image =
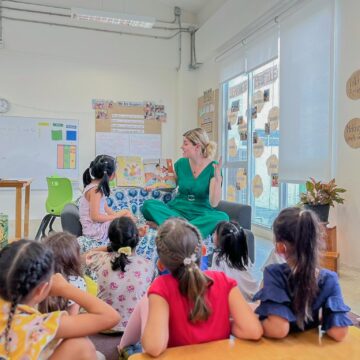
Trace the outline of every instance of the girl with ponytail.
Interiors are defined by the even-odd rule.
[[[135,254],[135,249],[139,241],[139,232],[133,220],[127,217],[121,217],[112,221],[109,227],[108,235],[110,244],[93,250],[85,255],[86,263],[87,267],[96,275],[98,286],[98,297],[115,308],[121,316],[122,320],[113,328],[111,332],[123,332],[128,322],[130,316],[139,300],[144,296],[154,276],[154,266],[151,261]]]
[[[109,182],[115,178],[116,162],[113,157],[106,155],[98,155],[90,164],[89,168],[86,169],[83,175],[84,190],[79,205],[80,221],[82,225],[83,235],[94,240],[96,242],[102,244],[107,240],[108,229],[111,221],[116,218],[123,216],[133,217],[129,210],[122,210],[118,212],[114,212],[107,204],[106,199],[110,194],[110,187]]]
[[[148,292],[149,304],[149,312],[142,340],[143,350],[153,356],[157,356],[168,347],[196,344],[216,340],[229,338],[231,333],[237,337],[245,339],[259,339],[262,334],[261,326],[257,318],[237,288],[235,280],[229,278],[221,272],[205,271],[200,271],[201,243],[201,236],[196,227],[185,221],[177,218],[170,218],[159,229],[156,244],[160,260],[171,274],[163,275],[155,279]],[[232,324],[229,317],[233,319]]]
[[[27,359],[31,360],[44,359],[54,360],[59,359],[74,360],[97,359],[96,351],[94,346],[87,336],[112,327],[120,320],[118,313],[101,300],[78,289],[71,285],[58,273],[54,275],[54,260],[52,251],[41,243],[29,240],[18,240],[0,250],[0,359]],[[73,301],[85,309],[85,314],[69,316],[66,311],[55,311],[42,314],[37,309],[37,305],[48,297],[46,296],[62,297]]]
[[[260,304],[256,311],[262,321],[265,336],[276,338],[283,338],[291,331],[300,331],[320,326],[322,331],[335,340],[340,341],[345,337],[352,322],[345,314],[351,309],[344,304],[341,291],[336,273],[325,269],[320,269],[319,258],[322,245],[322,226],[314,213],[309,210],[304,210],[294,207],[283,209],[273,223],[273,228],[275,239],[276,252],[285,259],[287,263],[279,264],[273,264],[266,267],[264,273],[264,287],[255,295],[254,300],[261,300]]]
[[[253,274],[252,265],[248,255],[248,250],[246,234],[244,229],[235,221],[228,222],[224,221],[218,224],[213,235],[214,243],[216,247],[212,262],[211,270],[222,271],[228,276],[236,280],[237,282],[237,286],[247,302],[251,302],[254,295],[259,290],[259,282]]]

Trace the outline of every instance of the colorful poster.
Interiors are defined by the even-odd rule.
[[[176,183],[175,172],[173,167],[173,163],[171,159],[148,159],[143,161],[145,181],[144,187],[152,189],[172,189],[176,187]]]
[[[57,169],[76,169],[76,145],[57,145]]]
[[[142,187],[144,184],[144,172],[143,163],[141,157],[133,156],[118,156],[116,159],[117,163],[116,178],[118,186],[131,187],[131,186],[138,187]]]

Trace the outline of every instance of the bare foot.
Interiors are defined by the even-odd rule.
[[[140,227],[138,227],[139,236],[141,237],[143,237],[147,234],[149,227],[148,225],[144,225]]]
[[[151,221],[148,221],[146,222],[149,227],[149,228],[154,229],[156,230],[158,227],[158,226],[155,222]]]

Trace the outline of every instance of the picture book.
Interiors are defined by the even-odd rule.
[[[132,187],[143,187],[144,183],[144,169],[143,165],[142,158],[137,156],[118,156],[116,159],[117,162],[116,179],[117,186]]]
[[[143,163],[144,167],[145,187],[152,189],[172,189],[176,187],[176,183],[175,174],[173,166],[173,163],[171,159],[146,159]]]
[[[137,156],[118,156],[116,159],[117,163],[116,178],[116,185],[122,187],[140,187],[152,189],[172,189],[176,187],[175,174],[172,159],[148,159],[142,160],[142,158]]]

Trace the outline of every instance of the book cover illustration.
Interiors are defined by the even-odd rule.
[[[132,187],[143,187],[144,183],[144,169],[142,159],[141,157],[133,156],[120,156],[116,158],[117,163],[116,180],[117,186]]]
[[[176,183],[175,174],[173,166],[173,163],[171,159],[147,159],[143,161],[145,176],[145,182],[144,187],[152,189],[172,189],[176,187]]]

